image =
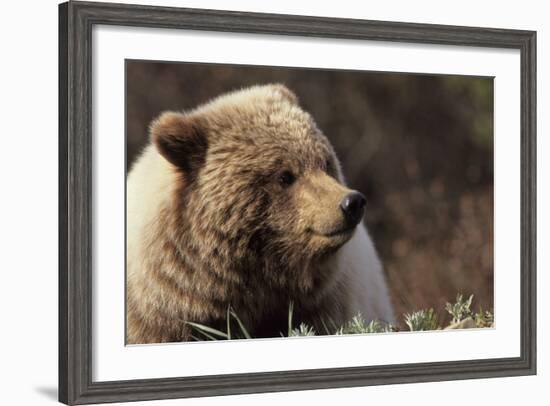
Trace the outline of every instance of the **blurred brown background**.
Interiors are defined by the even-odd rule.
[[[310,112],[335,147],[349,185],[363,192],[368,199],[366,223],[383,261],[397,315],[429,307],[435,308],[442,322],[449,319],[444,310],[445,301],[454,301],[457,293],[475,294],[472,310],[493,309],[493,79],[463,76],[404,74],[224,65],[126,61],[127,107],[127,163],[129,167],[148,140],[147,128],[151,120],[164,110],[190,109],[222,93],[246,86],[276,82],[283,83],[297,94],[304,109]]]

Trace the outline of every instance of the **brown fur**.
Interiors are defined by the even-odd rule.
[[[351,237],[352,232],[327,236],[343,227],[343,217],[338,204],[349,190],[343,185],[340,167],[330,143],[316,126],[312,118],[298,106],[296,96],[283,85],[270,85],[228,94],[187,113],[168,112],[160,116],[151,126],[152,147],[145,151],[156,159],[168,161],[166,198],[161,200],[141,229],[128,258],[127,325],[127,343],[150,343],[189,340],[191,331],[184,321],[193,321],[224,330],[227,310],[230,305],[255,337],[275,337],[286,330],[288,306],[291,300],[295,305],[294,321],[311,323],[321,331],[321,319],[342,322],[350,315],[346,305],[347,280],[338,278],[337,270],[330,268],[330,257]],[[296,177],[290,186],[280,182],[285,170]]]

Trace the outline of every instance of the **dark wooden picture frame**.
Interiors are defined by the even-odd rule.
[[[98,3],[69,2],[59,5],[59,401],[68,404],[78,404],[223,395],[328,388],[525,375],[536,374],[536,65],[536,32],[511,30],[327,18]],[[96,24],[299,36],[518,49],[521,56],[521,218],[521,352],[518,358],[509,358],[307,370],[139,380],[98,382],[92,380],[92,171],[92,135],[91,131],[92,101],[92,28]]]

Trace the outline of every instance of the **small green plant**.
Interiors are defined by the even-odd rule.
[[[455,304],[447,303],[445,308],[452,317],[451,325],[452,324],[458,323],[467,318],[473,316],[470,308],[471,306],[474,295],[470,295],[468,299],[464,300],[462,294],[458,294],[456,298]]]
[[[404,315],[405,319],[405,323],[408,327],[410,331],[419,331],[436,330],[439,328],[439,324],[437,320],[437,316],[432,308],[418,311],[408,314]]]
[[[480,307],[479,311],[475,314],[473,318],[475,322],[476,326],[480,328],[493,327],[494,323],[494,317],[493,313],[489,311],[485,311]]]
[[[367,323],[362,317],[360,313],[354,317],[350,321],[340,328],[336,330],[335,335],[354,334],[361,334],[378,333],[382,333],[392,331],[393,326],[390,325],[377,320],[372,320]]]
[[[292,329],[289,335],[289,337],[305,336],[315,336],[316,334],[315,330],[311,327],[305,324],[306,323],[301,323],[298,328]]]

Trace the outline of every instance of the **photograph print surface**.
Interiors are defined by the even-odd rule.
[[[493,327],[493,78],[485,77],[396,73],[126,60],[126,344],[401,332]]]

